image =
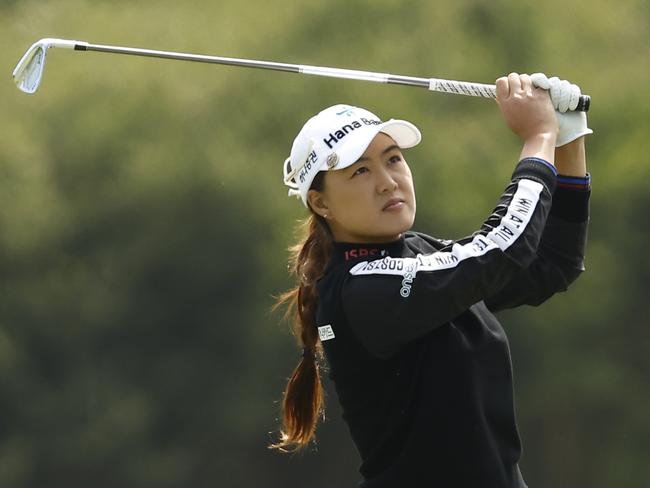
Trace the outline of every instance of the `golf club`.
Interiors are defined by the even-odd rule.
[[[93,44],[83,41],[44,38],[34,43],[22,57],[13,72],[14,81],[20,90],[26,93],[34,93],[40,85],[44,70],[47,51],[52,47],[71,49],[78,51],[90,51],[150,57],[265,69],[338,78],[361,80],[426,88],[432,91],[490,98],[496,98],[496,89],[495,85],[431,78],[423,78],[347,69],[283,63],[202,55],[116,46]],[[575,111],[588,111],[590,106],[590,97],[582,94]]]

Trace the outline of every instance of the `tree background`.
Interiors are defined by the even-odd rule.
[[[425,92],[412,88],[102,54],[51,50],[41,88],[33,97],[21,93],[11,84],[10,71],[32,41],[50,36],[102,43],[487,82],[511,71],[554,73],[580,84],[594,99],[589,121],[596,134],[588,139],[589,168],[593,178],[592,217],[586,272],[571,289],[538,309],[522,308],[501,315],[513,352],[518,419],[524,446],[521,468],[530,486],[647,487],[650,444],[648,277],[650,113],[650,3],[644,0],[551,0],[541,3],[506,0],[438,2],[372,0],[211,2],[46,0],[0,1],[0,66],[4,72],[0,92],[0,487],[310,487],[356,486],[359,460],[343,424],[329,381],[327,419],[318,430],[318,444],[298,456],[281,455],[265,448],[277,432],[281,392],[300,354],[279,315],[269,312],[274,296],[291,285],[285,261],[296,221],[307,214],[281,183],[281,165],[303,121],[325,106],[341,102],[367,107],[384,118],[406,118],[421,127],[424,142],[407,152],[418,191],[417,229],[448,239],[471,233],[493,207],[515,164],[520,142],[505,128],[494,102]]]

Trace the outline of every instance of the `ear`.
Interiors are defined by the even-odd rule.
[[[308,191],[307,196],[307,202],[309,206],[314,212],[322,217],[326,217],[330,212],[326,200],[322,192],[313,189]]]

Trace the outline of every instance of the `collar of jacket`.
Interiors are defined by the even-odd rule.
[[[338,261],[362,261],[366,260],[370,261],[388,256],[394,257],[401,256],[404,246],[405,236],[403,233],[398,240],[382,243],[362,243],[334,242],[332,254],[332,259]]]

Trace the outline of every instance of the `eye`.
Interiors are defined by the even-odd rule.
[[[352,177],[362,174],[368,171],[368,168],[366,167],[359,167],[352,175]]]
[[[396,164],[402,161],[402,159],[401,155],[395,155],[390,157],[389,162],[392,164]]]

